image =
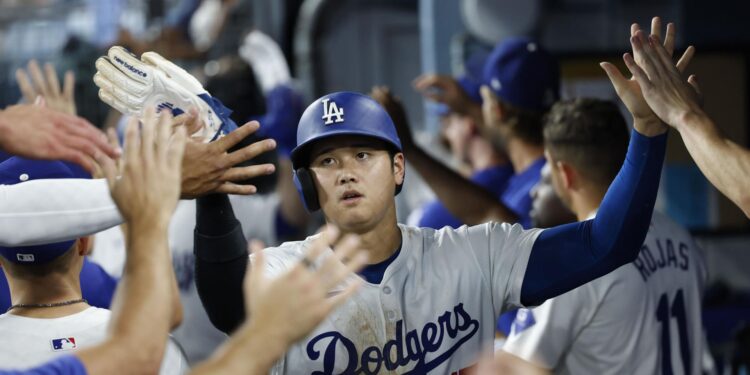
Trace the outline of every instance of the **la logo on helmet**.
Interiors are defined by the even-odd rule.
[[[344,108],[339,108],[336,103],[327,98],[322,100],[323,108],[323,114],[321,118],[325,120],[325,125],[329,125],[335,123],[340,123],[344,121],[343,114],[344,116]]]

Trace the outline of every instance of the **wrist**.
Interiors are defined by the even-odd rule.
[[[292,343],[279,334],[281,330],[277,327],[265,327],[256,323],[259,320],[252,316],[249,321],[244,324],[237,332],[237,336],[241,341],[249,346],[257,345],[262,347],[264,354],[263,359],[270,364],[274,363],[284,355],[288,348]]]
[[[709,117],[702,111],[686,111],[679,115],[675,124],[674,125],[677,130],[681,132],[688,129],[695,129],[699,127],[709,126],[713,126],[713,123]]]
[[[662,122],[659,118],[654,116],[649,118],[633,118],[633,126],[636,131],[642,135],[650,137],[657,136],[665,133],[668,129],[667,125]]]

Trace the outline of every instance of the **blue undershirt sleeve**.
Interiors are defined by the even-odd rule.
[[[58,357],[42,365],[31,369],[18,371],[14,370],[0,370],[0,375],[87,375],[87,371],[84,365],[76,356],[70,355],[66,355],[64,356]]]
[[[656,197],[666,146],[667,134],[651,137],[645,136],[633,130],[624,164],[609,188],[594,219],[550,228],[543,231],[533,245],[524,277],[521,293],[521,303],[526,306],[539,305],[547,299],[557,296],[604,275],[634,260],[637,256],[648,231]]]

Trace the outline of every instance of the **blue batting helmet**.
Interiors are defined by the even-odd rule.
[[[291,151],[291,159],[294,171],[294,181],[305,205],[309,211],[315,211],[320,208],[315,187],[308,169],[310,148],[316,141],[342,135],[356,135],[374,138],[384,142],[398,152],[402,152],[402,146],[395,127],[388,113],[374,100],[368,96],[353,92],[337,92],[323,96],[308,106],[302,115],[297,130],[297,146]],[[396,190],[396,195],[400,190],[400,184]]]

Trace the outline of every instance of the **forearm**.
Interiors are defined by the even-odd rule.
[[[195,278],[197,291],[209,318],[216,328],[226,333],[230,333],[245,319],[244,296],[242,292],[242,284],[248,265],[247,245],[241,226],[234,216],[232,208],[226,195],[213,195],[197,199],[197,221],[194,244],[195,258]]]
[[[410,164],[414,166],[422,177],[436,194],[441,203],[454,215],[465,224],[470,225],[480,224],[489,221],[514,222],[518,221],[518,216],[514,213],[489,191],[465,178],[433,158],[416,145],[407,149],[407,157]]]
[[[633,132],[625,163],[608,190],[594,219],[547,229],[539,235],[532,248],[522,286],[521,297],[523,305],[538,305],[547,299],[561,294],[608,273],[625,264],[634,260],[639,252],[648,230],[657,192],[666,146],[666,135],[649,138]]]
[[[190,375],[209,374],[236,374],[240,373],[251,374],[267,374],[273,365],[284,353],[287,346],[272,336],[265,333],[261,327],[245,324],[206,361],[193,369]]]
[[[686,119],[678,129],[689,152],[702,172],[713,185],[743,210],[746,216],[750,217],[750,152],[722,135],[720,131],[712,121],[706,116],[694,116]]]
[[[164,353],[173,312],[173,306],[169,303],[164,303],[164,298],[170,294],[170,278],[164,272],[171,263],[167,241],[167,220],[162,223],[131,223],[127,237],[128,249],[123,273],[113,305],[107,341],[90,351],[78,353],[90,373],[116,373],[125,368],[147,372],[157,371]]]
[[[95,233],[122,223],[122,218],[110,195],[107,183],[104,179],[89,180],[81,179],[49,179],[29,181],[21,184],[0,186],[0,246],[20,246],[56,242],[78,238]]]

